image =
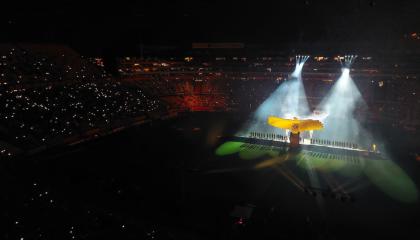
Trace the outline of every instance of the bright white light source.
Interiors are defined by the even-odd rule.
[[[368,135],[366,131],[363,131],[358,120],[354,117],[354,112],[357,106],[366,107],[359,90],[353,81],[350,75],[350,67],[343,66],[341,75],[326,97],[325,97],[316,109],[324,111],[327,115],[324,121],[324,131],[314,132],[314,137],[322,139],[330,139],[352,143],[362,144],[370,139],[369,133]],[[345,56],[348,61],[344,63],[349,64],[354,58]]]
[[[342,70],[342,74],[341,78],[349,78],[350,73],[350,69],[348,68],[343,68]]]
[[[284,82],[258,107],[253,116],[241,130],[237,135],[239,136],[248,135],[249,132],[256,131],[262,132],[265,131],[273,131],[272,127],[266,124],[268,116],[277,116],[285,118],[294,118],[292,117],[302,118],[309,115],[309,109],[307,100],[301,77],[301,72],[305,62],[310,57],[298,55],[296,58],[296,65],[295,70],[288,80]],[[279,129],[277,133],[285,134],[283,132]]]
[[[302,70],[305,63],[309,58],[309,56],[305,56],[297,55],[296,58],[296,66],[294,72],[292,73],[292,77],[296,78],[300,76]]]

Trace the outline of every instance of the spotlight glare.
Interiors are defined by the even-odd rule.
[[[314,133],[314,138],[333,138],[335,140],[353,143],[362,143],[366,141],[370,138],[362,129],[360,124],[353,114],[358,104],[362,104],[365,106],[359,90],[353,81],[350,75],[350,66],[356,56],[344,56],[344,64],[341,75],[326,97],[322,101],[316,109],[326,112],[327,116],[324,121],[325,129],[321,132]]]
[[[267,118],[270,116],[276,116],[284,118],[294,118],[292,117],[302,118],[309,115],[309,109],[307,100],[301,77],[301,72],[306,61],[308,60],[309,56],[305,55],[296,55],[296,66],[294,71],[291,75],[289,81],[285,81],[259,106],[253,116],[239,132],[237,135],[242,136],[246,136],[251,131],[263,131],[268,128],[271,130],[271,127],[266,124]],[[283,131],[282,129],[277,131]]]
[[[295,78],[299,78],[302,70],[305,63],[309,58],[309,56],[307,55],[297,55],[296,58],[296,66],[294,72],[292,73],[292,77]]]
[[[340,61],[343,67],[347,68],[351,68],[350,67],[357,57],[357,55],[345,55],[344,57],[340,57],[340,55],[338,58]],[[342,61],[343,59],[344,61],[344,62]]]
[[[348,68],[343,68],[342,71],[342,77],[341,75],[340,79],[343,78],[349,78],[350,74],[350,69]]]

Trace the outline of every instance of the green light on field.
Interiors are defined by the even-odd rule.
[[[418,194],[417,189],[414,183],[408,175],[398,165],[393,162],[389,160],[383,161],[378,161],[373,160],[371,161],[365,161],[365,166],[364,171],[366,175],[370,180],[373,183],[385,193],[389,196],[400,201],[405,202],[416,202],[418,198]]]
[[[340,170],[340,174],[347,177],[356,177],[360,176],[363,172],[363,165],[359,164],[355,164],[349,163],[347,165]]]
[[[215,153],[219,156],[223,156],[228,155],[239,152],[240,151],[240,147],[245,143],[241,142],[228,141],[217,148]]]
[[[271,157],[275,157],[279,155],[279,149],[275,147],[261,145],[251,144],[246,144],[242,142],[238,142],[230,141],[223,144],[216,149],[216,155],[220,156],[231,155],[229,154],[239,153],[239,157],[242,159],[247,160],[254,159],[267,155]]]
[[[313,169],[321,171],[329,172],[336,171],[342,168],[347,164],[344,160],[338,159],[334,155],[328,154],[324,154],[315,152],[307,151],[302,151],[297,157],[297,165],[305,169]]]
[[[387,195],[396,200],[408,203],[418,201],[418,192],[415,184],[411,178],[396,164],[392,161],[383,159],[376,159],[369,157],[351,155],[333,154],[314,151],[303,150],[297,153],[289,152],[286,148],[246,143],[242,142],[229,141],[223,144],[216,149],[217,156],[223,156],[237,153],[240,158],[246,160],[250,160],[265,157],[262,161],[256,164],[255,169],[261,169],[278,166],[288,161],[295,160],[298,167],[311,171],[315,170],[321,173],[335,173],[345,177],[356,178],[360,178],[363,172],[372,183]]]
[[[254,148],[250,147],[242,148],[240,152],[239,153],[239,157],[242,159],[247,160],[254,159],[267,155],[273,157],[277,156],[279,152],[271,148],[265,148],[261,146],[257,145],[252,145],[256,147]]]

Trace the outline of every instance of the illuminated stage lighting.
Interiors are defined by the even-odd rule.
[[[319,204],[320,196],[346,202],[354,202],[355,200],[351,194],[362,186],[354,186],[347,190],[343,190],[347,183],[335,183],[335,179],[329,180],[325,178],[326,184],[321,183],[319,175],[327,176],[323,173],[338,173],[345,177],[365,174],[368,179],[390,197],[402,202],[418,202],[418,192],[415,184],[406,173],[392,161],[375,150],[370,150],[364,147],[371,144],[373,139],[353,115],[356,108],[366,107],[360,92],[351,77],[351,66],[357,56],[351,55],[339,58],[342,65],[342,73],[327,95],[318,106],[312,117],[301,114],[300,108],[306,99],[301,78],[301,72],[307,57],[298,55],[296,59],[296,66],[295,70],[288,80],[282,83],[259,107],[243,133],[237,134],[233,140],[225,143],[216,150],[217,156],[223,156],[237,154],[240,159],[247,160],[256,160],[264,157],[264,161],[256,163],[255,169],[261,169],[271,167],[278,170],[281,174],[302,191],[315,197]],[[280,130],[271,128],[266,121],[270,114],[282,118],[292,118],[319,120],[324,126],[323,131],[314,132],[312,137],[299,139],[301,145],[298,149],[290,148],[290,139],[288,135],[281,134]],[[283,170],[283,163],[295,161],[298,166],[306,170],[308,179],[311,187],[306,187],[302,180]],[[229,168],[217,172],[237,171],[237,168]],[[328,188],[322,188],[325,184]]]
[[[354,202],[355,200],[353,193],[364,187],[364,185],[348,185],[348,181],[343,182],[339,179],[351,177],[355,180],[358,178],[368,180],[374,186],[388,196],[400,202],[409,203],[417,203],[419,194],[415,182],[410,177],[398,164],[381,154],[371,153],[364,151],[339,150],[318,146],[303,146],[300,152],[291,152],[286,142],[281,145],[277,143],[265,140],[255,141],[248,138],[235,138],[220,145],[215,151],[216,155],[220,157],[226,157],[230,156],[234,159],[247,160],[246,167],[242,168],[236,168],[218,169],[206,172],[209,173],[222,173],[245,170],[249,171],[249,160],[257,161],[252,169],[259,170],[269,168],[274,169],[300,190],[308,195],[312,195],[312,191],[316,191],[318,195],[326,199],[338,199],[344,196],[346,202]],[[309,174],[300,179],[299,172],[301,171],[288,170],[288,164],[292,164],[300,169],[304,170]],[[330,177],[336,174],[338,178],[331,179]],[[318,180],[323,180],[323,184],[319,184]],[[322,175],[328,178],[318,178]]]
[[[288,80],[283,82],[257,109],[252,116],[247,122],[244,128],[239,131],[236,136],[248,136],[251,131],[260,132],[269,131],[271,127],[266,124],[267,118],[270,116],[276,116],[284,118],[291,118],[295,117],[299,118],[303,118],[309,115],[309,109],[307,100],[301,77],[301,72],[305,63],[309,58],[309,56],[303,55],[296,55],[296,64],[294,72],[290,76]],[[276,134],[284,133],[284,130],[279,129],[274,132]]]
[[[342,68],[342,74],[340,78],[338,79],[337,84],[337,88],[341,89],[348,87],[348,84],[350,80],[350,69],[348,68]]]
[[[305,145],[314,145],[360,151],[366,150],[362,146],[370,146],[371,140],[370,135],[365,133],[358,121],[354,118],[353,113],[359,103],[364,103],[360,93],[357,87],[350,76],[350,66],[358,56],[352,55],[342,57],[342,73],[328,94],[321,102],[312,115],[310,114],[305,92],[302,81],[301,74],[304,64],[309,58],[309,56],[303,55],[297,55],[295,69],[287,81],[283,82],[257,109],[245,127],[236,136],[248,137],[258,139],[270,139],[281,142],[290,142],[289,136],[290,130],[278,129],[274,129],[267,123],[267,119],[271,116],[287,119],[316,120],[321,122],[325,127],[323,131],[317,132],[309,131],[293,142]],[[256,135],[251,133],[267,133],[268,134]],[[286,136],[286,138],[279,138],[274,136]]]
[[[351,143],[351,145],[366,146],[370,145],[372,140],[369,133],[361,127],[359,121],[355,118],[354,113],[355,109],[359,107],[366,107],[360,92],[350,75],[350,67],[357,57],[356,55],[346,55],[341,62],[342,68],[342,74],[331,89],[327,96],[322,100],[317,109],[321,111],[326,112],[327,116],[323,121],[325,127],[324,131],[314,133],[314,138],[325,139],[336,141]]]
[[[295,57],[296,61],[296,66],[294,72],[292,73],[292,77],[297,78],[300,76],[302,70],[305,63],[309,58],[309,56],[307,55],[298,55]]]
[[[342,71],[342,77],[347,78],[350,76],[350,69],[348,68],[343,68]]]
[[[358,56],[356,55],[345,55],[344,58],[339,58],[340,60],[340,62],[343,67],[343,68],[347,68],[349,69]]]

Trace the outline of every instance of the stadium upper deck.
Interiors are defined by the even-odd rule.
[[[171,58],[162,60],[144,59],[129,57],[120,59],[119,70],[123,81],[134,83],[139,86],[148,86],[161,96],[177,96],[177,101],[171,105],[178,105],[185,100],[184,96],[203,98],[211,94],[223,97],[227,109],[234,109],[246,111],[253,111],[281,82],[286,80],[293,69],[294,57],[228,57],[200,58],[188,56],[181,59]],[[419,99],[418,95],[420,90],[417,82],[420,77],[420,67],[414,55],[404,59],[396,56],[381,57],[377,56],[359,56],[351,70],[351,74],[369,107],[369,112],[364,112],[359,115],[366,115],[368,120],[376,122],[380,121],[396,125],[402,125],[410,129],[420,124],[418,118],[420,111],[418,107]],[[313,56],[307,63],[303,71],[303,79],[307,96],[313,109],[325,95],[341,73],[340,56]],[[196,101],[203,106],[212,101]],[[184,109],[194,110],[185,105]]]

